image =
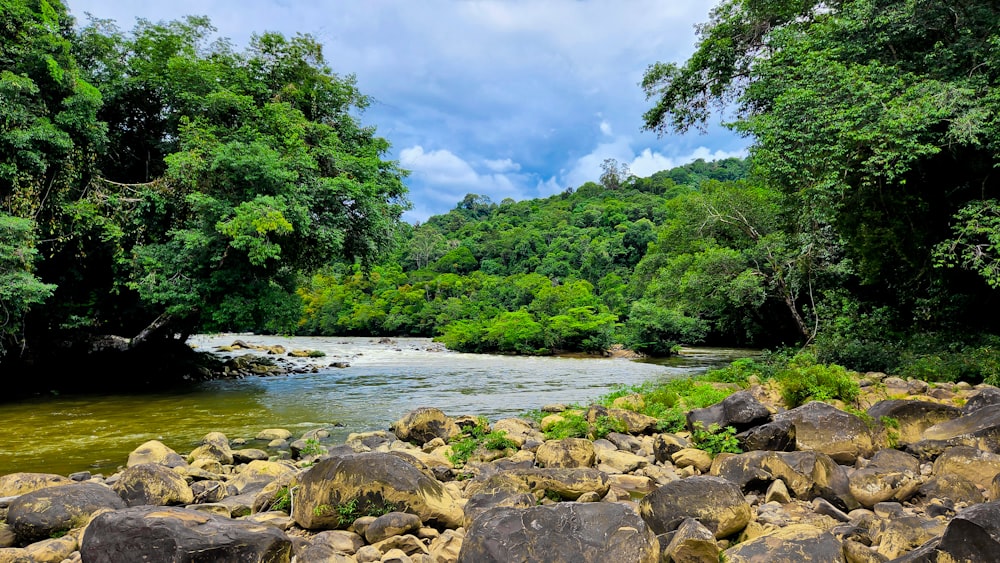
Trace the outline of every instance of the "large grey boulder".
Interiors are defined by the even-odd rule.
[[[645,522],[631,509],[619,503],[585,503],[566,502],[547,506],[540,506],[524,509],[502,507],[493,509],[477,517],[469,528],[459,553],[458,561],[462,563],[506,563],[512,561],[545,561],[549,563],[593,563],[615,561],[642,563],[655,563],[660,561],[659,542]]]
[[[30,543],[57,535],[86,524],[92,515],[98,511],[124,508],[127,504],[110,488],[100,484],[87,482],[70,484],[44,488],[22,495],[11,502],[7,516],[7,522],[22,544]]]
[[[724,551],[724,560],[728,563],[755,563],[759,562],[778,563],[845,563],[842,543],[831,533],[806,524],[793,524],[749,541],[741,543]]]
[[[937,561],[995,561],[1000,553],[1000,500],[971,506],[957,514],[949,523],[937,547],[938,556]]]
[[[871,406],[866,412],[873,420],[881,422],[886,419],[892,419],[894,428],[888,429],[892,431],[898,444],[905,446],[922,440],[924,431],[937,424],[960,417],[964,413],[957,406],[928,401],[899,399],[881,401]]]
[[[643,498],[639,503],[641,515],[657,535],[676,530],[686,518],[695,518],[714,534],[716,538],[723,538],[739,532],[752,520],[752,508],[744,497],[738,485],[717,477],[703,476],[694,476],[665,484]]]
[[[286,563],[291,560],[292,545],[288,536],[275,526],[259,524],[244,520],[235,520],[187,508],[142,506],[108,512],[98,515],[87,527],[82,539],[80,550],[83,562],[118,563],[193,563],[197,562]]]

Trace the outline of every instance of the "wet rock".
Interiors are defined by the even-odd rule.
[[[291,541],[285,533],[273,526],[226,518],[179,507],[134,507],[100,514],[88,525],[81,542],[81,554],[84,561],[100,561],[104,563],[133,563],[137,561],[148,563],[171,563],[181,561],[232,561],[286,563],[291,560]]]
[[[626,561],[640,563],[654,563],[660,560],[659,542],[645,522],[629,508],[617,503],[577,503],[567,502],[546,506],[538,506],[526,509],[508,508],[496,508],[479,516],[469,528],[461,546],[458,561],[466,563],[505,563],[511,561],[546,561],[550,563],[593,563],[611,561]]]
[[[641,515],[655,533],[660,534],[675,530],[686,518],[695,518],[714,533],[716,538],[722,538],[740,532],[752,518],[752,510],[738,486],[721,478],[705,476],[695,476],[669,483],[660,487],[642,499],[639,503]]]

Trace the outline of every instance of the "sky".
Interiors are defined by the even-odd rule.
[[[644,70],[654,62],[683,62],[696,48],[695,24],[705,22],[717,0],[374,0],[66,0],[70,10],[81,25],[92,17],[114,20],[122,30],[130,31],[140,17],[154,22],[176,20],[188,15],[208,16],[220,36],[244,47],[255,33],[310,34],[322,43],[329,66],[340,76],[355,75],[360,92],[373,98],[373,104],[358,117],[393,145],[387,157],[411,172],[405,181],[412,208],[402,217],[411,224],[450,210],[470,192],[496,201],[546,197],[600,178],[602,161],[613,157],[641,178],[698,159],[712,160],[745,155],[749,141],[724,128],[720,115],[709,124],[708,131],[662,136],[642,129],[642,114],[653,105],[639,86]]]

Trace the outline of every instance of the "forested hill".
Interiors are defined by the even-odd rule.
[[[439,335],[448,346],[462,350],[544,353],[559,350],[602,351],[618,341],[655,353],[668,353],[682,336],[702,341],[713,331],[706,327],[702,334],[679,334],[664,326],[657,335],[634,324],[626,325],[634,302],[642,298],[650,280],[634,274],[660,229],[678,217],[676,210],[703,186],[730,185],[746,176],[747,162],[738,158],[712,162],[698,161],[644,178],[633,177],[617,161],[606,161],[600,183],[590,182],[544,199],[492,202],[486,197],[470,193],[447,214],[434,216],[403,234],[397,253],[366,274],[355,267],[334,268],[313,277],[310,286],[300,291],[306,303],[306,320],[300,330],[314,334]]]

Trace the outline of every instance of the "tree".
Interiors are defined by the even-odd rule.
[[[991,52],[1000,42],[998,5],[967,0],[927,1],[878,0],[829,2],[725,0],[711,12],[710,20],[700,27],[697,51],[682,65],[657,63],[648,68],[641,84],[654,105],[645,115],[647,129],[660,132],[704,126],[713,111],[733,110],[732,128],[755,139],[751,149],[752,171],[761,181],[787,194],[798,244],[837,260],[837,267],[854,272],[846,285],[857,298],[891,304],[901,319],[923,329],[996,327],[994,310],[1000,302],[987,285],[958,270],[933,267],[950,263],[976,270],[979,263],[963,256],[968,232],[984,226],[994,229],[978,212],[1000,189],[996,173],[1000,131],[995,125],[1000,105],[1000,64]],[[977,307],[960,311],[948,306],[960,292]],[[979,248],[991,254],[996,249],[989,243]]]
[[[339,77],[326,64],[320,43],[306,34],[289,38],[273,33],[254,36],[247,50],[238,53],[225,41],[210,42],[214,29],[205,17],[155,24],[141,19],[130,34],[121,33],[111,22],[97,20],[75,33],[61,3],[41,1],[4,3],[2,58],[16,69],[2,74],[0,88],[18,94],[0,132],[0,143],[18,143],[28,151],[4,151],[0,175],[6,183],[2,198],[7,215],[36,219],[37,237],[17,237],[22,246],[35,239],[45,258],[37,263],[36,276],[43,283],[58,285],[53,298],[30,309],[36,353],[55,340],[85,343],[80,352],[104,348],[133,351],[158,342],[181,342],[194,330],[293,330],[302,310],[296,290],[303,276],[340,259],[370,267],[393,245],[400,215],[407,207],[402,179],[407,173],[385,157],[390,145],[356,117],[369,104],[351,76]]]

